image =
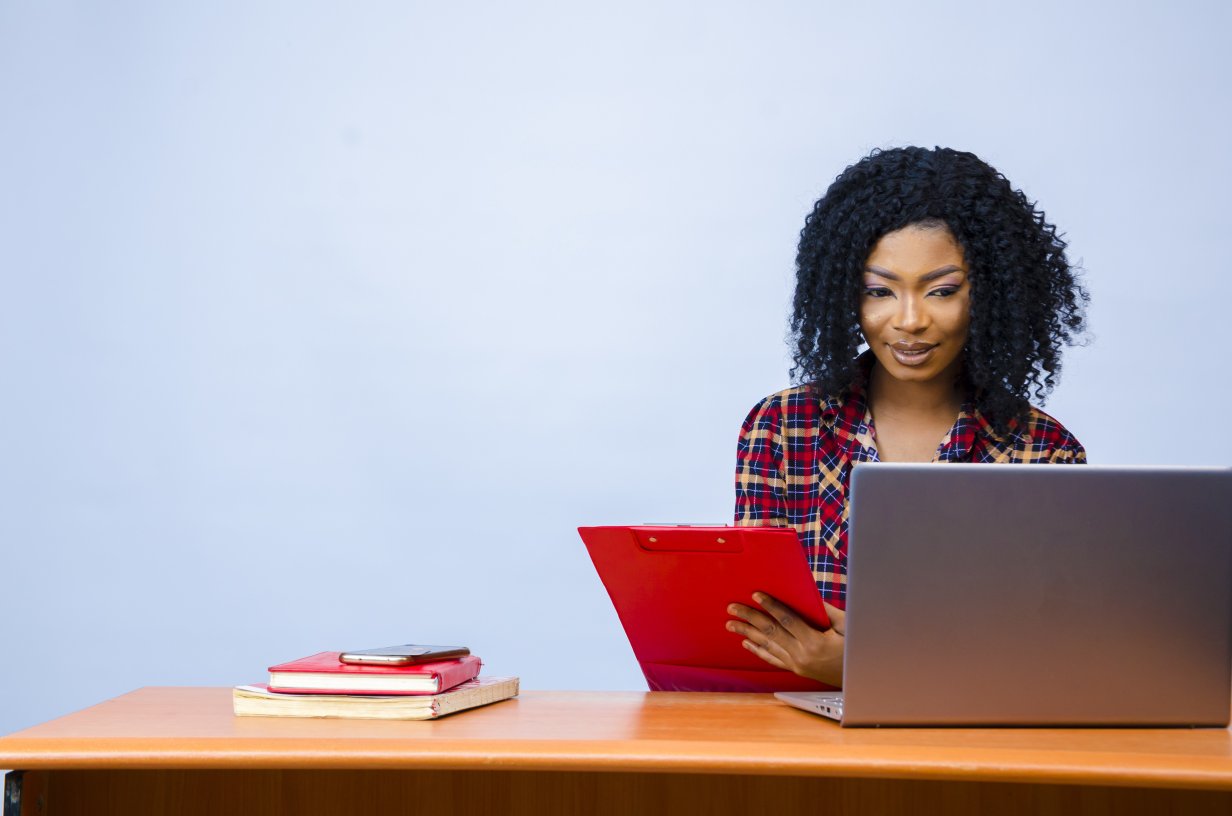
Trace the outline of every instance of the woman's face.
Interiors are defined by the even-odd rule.
[[[963,252],[947,227],[910,226],[882,235],[866,260],[859,310],[859,326],[878,363],[896,380],[915,382],[954,381],[960,372],[970,321],[970,288]]]

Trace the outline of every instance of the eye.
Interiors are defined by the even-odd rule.
[[[871,286],[869,287],[865,287],[864,291],[866,296],[874,298],[883,298],[891,296],[892,294],[891,290],[886,287],[881,287]]]
[[[931,295],[943,298],[951,297],[959,291],[959,287],[953,286],[941,287],[929,293]]]

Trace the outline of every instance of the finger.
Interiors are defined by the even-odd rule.
[[[736,620],[730,620],[725,623],[727,631],[735,633],[747,638],[760,637],[761,633],[754,627],[744,621]]]
[[[726,627],[728,631],[744,636],[746,643],[751,643],[766,653],[781,661],[789,661],[793,659],[790,651],[784,644],[778,641],[767,639],[763,632],[743,621],[732,620],[727,622]]]
[[[757,643],[764,648],[774,648],[777,642],[767,635],[764,631],[753,625],[743,621],[735,620],[729,620],[726,625],[727,630],[738,634]]]
[[[753,653],[774,667],[786,670],[791,671],[788,665],[782,660],[770,651],[754,642],[746,639],[742,644],[744,648]]]
[[[803,639],[816,629],[803,620],[799,616],[792,608],[763,592],[755,592],[753,597],[777,622],[784,629],[798,639]]]
[[[837,633],[841,635],[845,635],[845,620],[846,612],[824,601],[823,605],[831,623],[831,628]]]
[[[727,608],[727,612],[734,616],[742,618],[747,620],[750,614],[760,611],[750,606],[737,603],[731,603]]]
[[[790,633],[783,629],[774,618],[759,610],[738,604],[733,604],[728,607],[729,614],[742,618],[757,629],[766,639],[772,639],[780,635],[789,635]]]

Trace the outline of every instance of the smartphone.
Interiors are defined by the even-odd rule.
[[[408,644],[371,649],[342,652],[339,658],[341,662],[351,664],[398,666],[462,657],[471,654],[468,647]]]

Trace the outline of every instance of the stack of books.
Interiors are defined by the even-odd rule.
[[[452,659],[401,666],[361,665],[341,663],[338,652],[322,652],[311,656],[270,667],[268,684],[236,686],[233,690],[234,713],[239,716],[258,716],[381,719],[430,719],[515,697],[519,690],[519,679],[515,677],[480,677],[481,660],[473,655]]]

